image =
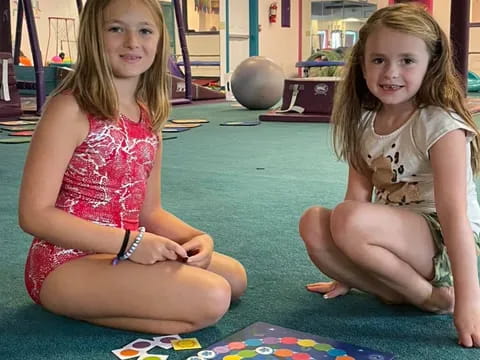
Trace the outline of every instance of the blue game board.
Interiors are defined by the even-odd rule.
[[[198,352],[196,356],[191,356],[187,360],[204,360],[208,359],[225,360],[311,360],[393,360],[395,355],[367,348],[345,343],[311,334],[285,328],[267,323],[257,322],[230,336],[210,346],[206,349]]]

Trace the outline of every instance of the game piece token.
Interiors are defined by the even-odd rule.
[[[133,358],[138,357],[141,353],[139,350],[131,348],[122,348],[120,349],[112,350],[112,353],[118,358],[122,360],[130,359]]]
[[[136,360],[166,360],[168,357],[168,355],[152,354],[147,354],[149,353],[142,355]]]
[[[202,347],[196,338],[184,338],[182,339],[172,340],[171,343],[173,346],[174,350],[185,350],[201,348]]]
[[[156,342],[151,340],[140,338],[128,344],[123,347],[125,349],[132,349],[137,350],[143,353],[144,353],[156,346]]]
[[[269,355],[273,353],[273,349],[272,348],[263,346],[264,347],[259,347],[254,350],[259,354],[264,355]]]
[[[198,351],[197,355],[204,359],[211,359],[215,358],[216,354],[214,351],[210,350],[203,350],[199,352]]]
[[[173,345],[172,345],[171,341],[180,339],[182,338],[178,335],[165,335],[167,336],[154,337],[155,345],[164,349],[171,349]]]

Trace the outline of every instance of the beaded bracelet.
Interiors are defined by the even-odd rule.
[[[132,244],[128,250],[120,257],[120,260],[127,260],[134,252],[138,246],[142,239],[146,229],[144,228],[146,227],[140,227],[138,230],[139,232],[135,238],[134,242]]]

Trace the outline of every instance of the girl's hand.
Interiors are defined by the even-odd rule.
[[[188,258],[185,262],[189,265],[200,267],[206,269],[210,264],[211,259],[213,251],[213,239],[207,234],[203,234],[194,237],[182,245],[183,249],[189,254]]]
[[[480,299],[476,300],[476,301],[465,304],[456,303],[454,313],[454,322],[458,335],[458,341],[461,346],[468,347],[480,347]]]
[[[329,299],[344,295],[348,293],[350,289],[348,286],[336,281],[330,282],[319,282],[306,285],[306,289],[309,291],[324,294],[323,296],[325,299]]]
[[[183,258],[187,256],[186,250],[180,245],[174,241],[164,237],[151,233],[145,232],[143,238],[138,246],[129,259],[134,262],[142,264],[153,264],[160,261],[171,260],[175,260],[179,257]],[[132,236],[135,236],[139,233],[134,231]]]

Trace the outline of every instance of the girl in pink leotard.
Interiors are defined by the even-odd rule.
[[[161,207],[160,187],[162,148],[160,133],[169,112],[169,90],[166,72],[169,45],[162,12],[156,0],[89,0],[82,12],[78,44],[79,51],[75,69],[53,94],[36,129],[26,161],[20,194],[19,219],[21,228],[34,236],[25,267],[25,284],[32,299],[54,313],[104,326],[151,333],[177,333],[190,332],[215,323],[227,310],[232,299],[238,298],[246,289],[246,274],[242,265],[232,258],[213,251],[213,240],[210,235],[192,227]]]

